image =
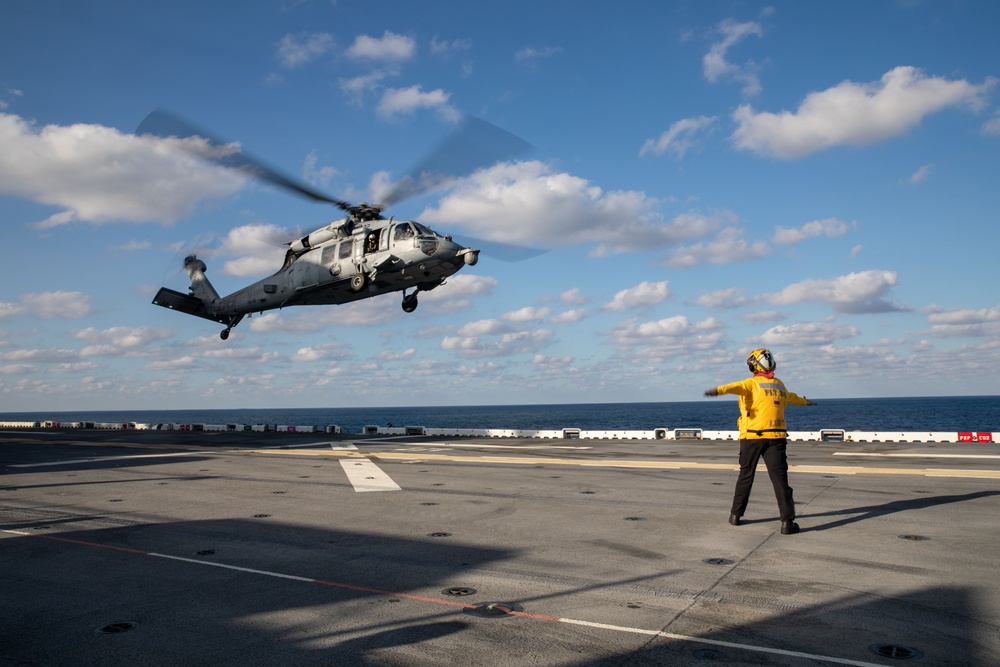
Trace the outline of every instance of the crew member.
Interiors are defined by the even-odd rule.
[[[773,486],[780,513],[781,534],[795,534],[800,530],[795,521],[795,508],[792,489],[788,483],[787,473],[788,467],[786,454],[787,434],[784,412],[786,404],[815,406],[814,402],[787,390],[781,380],[774,377],[776,363],[769,349],[755,349],[746,360],[752,377],[706,390],[705,395],[738,394],[741,415],[738,421],[740,433],[740,471],[736,484],[729,523],[738,527],[746,510],[758,462],[763,457]]]

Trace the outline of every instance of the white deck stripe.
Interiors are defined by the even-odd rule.
[[[397,484],[371,460],[361,457],[351,457],[344,459],[340,459],[340,463],[356,492],[401,491],[401,487]],[[329,443],[332,449],[358,450],[353,444],[338,443]]]

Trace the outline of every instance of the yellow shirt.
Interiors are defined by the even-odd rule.
[[[808,405],[807,399],[787,390],[780,379],[757,375],[740,381],[716,387],[719,394],[738,394],[741,414],[738,423],[741,439],[755,439],[784,438],[787,434],[784,412],[787,402],[796,405]]]

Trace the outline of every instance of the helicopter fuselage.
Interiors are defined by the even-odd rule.
[[[433,290],[464,266],[477,264],[479,250],[465,247],[417,222],[377,219],[361,221],[346,217],[291,243],[283,266],[276,273],[221,298],[205,275],[206,267],[203,261],[192,255],[185,259],[185,268],[192,282],[187,295],[162,287],[152,303],[225,324],[222,339],[228,338],[229,330],[246,315],[289,306],[343,304],[393,291],[403,291],[403,309],[409,313],[417,307],[417,292]]]

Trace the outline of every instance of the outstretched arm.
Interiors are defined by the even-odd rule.
[[[787,399],[788,403],[795,405],[807,406],[812,405],[816,405],[817,403],[803,396],[799,396],[792,392],[787,392]]]

